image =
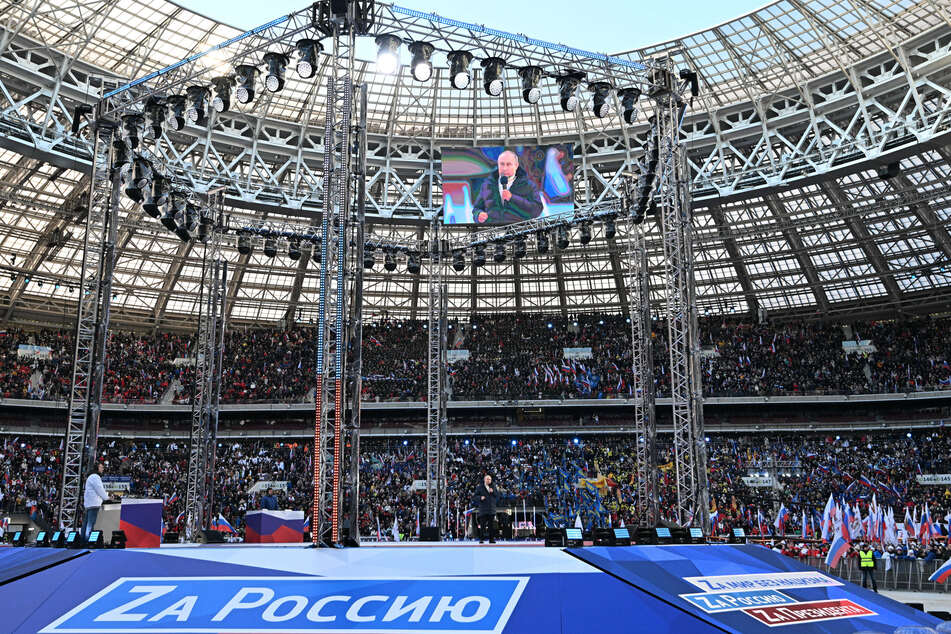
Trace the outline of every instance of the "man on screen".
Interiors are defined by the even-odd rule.
[[[537,217],[542,213],[543,208],[540,193],[525,171],[519,165],[518,155],[506,149],[497,159],[498,170],[484,181],[473,205],[473,217],[479,224],[503,224],[521,221]]]

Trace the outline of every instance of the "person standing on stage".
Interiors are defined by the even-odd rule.
[[[478,486],[474,495],[473,502],[477,509],[478,517],[480,544],[488,537],[489,543],[495,543],[494,525],[497,505],[499,495],[498,488],[492,486],[492,477],[488,474],[484,476],[483,483]]]
[[[104,466],[102,462],[97,462],[95,469],[90,473],[85,482],[84,495],[85,518],[82,529],[83,540],[87,540],[96,522],[102,503],[110,498],[110,494],[105,490],[102,483],[101,474],[104,470]]]

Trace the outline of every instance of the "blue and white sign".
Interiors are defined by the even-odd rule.
[[[780,592],[767,590],[765,591],[747,591],[712,593],[681,594],[680,597],[707,613],[714,613],[731,611],[754,607],[781,605],[796,603],[796,600]]]
[[[41,630],[41,634],[71,633],[176,632],[242,633],[251,632],[296,632],[312,634],[363,633],[501,634],[528,581],[528,577],[459,577],[344,579],[320,577],[122,577]]]

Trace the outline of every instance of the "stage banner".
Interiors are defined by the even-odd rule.
[[[250,543],[302,543],[304,528],[304,512],[291,510],[277,511],[261,510],[247,512],[245,516],[246,527],[245,542]]]
[[[938,486],[951,485],[951,474],[918,474],[915,479],[919,484],[924,485]]]
[[[130,548],[155,548],[160,546],[162,531],[162,515],[164,504],[163,499],[123,499],[120,509],[119,530],[124,531],[127,539],[126,546]]]
[[[451,349],[447,351],[447,362],[451,364],[456,362],[469,360],[470,356],[470,351],[466,349]]]
[[[131,476],[102,475],[101,478],[104,489],[109,492],[129,492],[131,489]]]
[[[563,349],[563,359],[584,360],[593,358],[592,348],[588,347],[567,348],[567,347]]]
[[[753,487],[772,487],[774,483],[772,476],[744,476],[740,479],[748,486]]]

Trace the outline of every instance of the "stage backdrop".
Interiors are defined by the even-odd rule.
[[[442,148],[442,175],[445,224],[503,225],[542,216],[563,215],[570,218],[574,211],[573,184],[574,167],[572,146],[567,144],[546,146],[490,146],[475,148]],[[499,177],[510,169],[515,174],[502,186]],[[517,171],[503,164],[507,161],[512,164],[512,154],[517,158]],[[513,196],[508,200],[503,200],[500,189],[508,189]]]

